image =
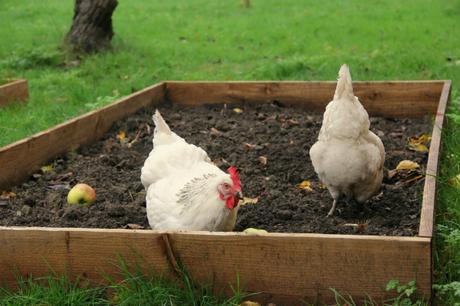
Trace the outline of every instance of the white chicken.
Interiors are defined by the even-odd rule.
[[[213,164],[204,150],[188,142],[171,131],[157,109],[153,118],[155,125],[153,144],[153,148],[145,162],[141,172],[141,180],[146,190],[147,215],[149,223],[152,229],[170,230],[189,230],[230,231],[234,229],[238,208],[238,201],[242,198],[240,179],[235,167],[230,167],[227,174]]]
[[[324,113],[322,125],[317,142],[311,148],[309,152],[314,169],[320,179],[327,187],[333,199],[332,207],[327,216],[331,216],[335,211],[338,200],[343,196],[354,199],[359,203],[363,203],[379,192],[383,177],[383,167],[385,156],[384,145],[379,137],[369,130],[370,123],[368,114],[353,92],[351,76],[347,65],[343,65],[340,70],[336,89],[333,100],[328,104]]]

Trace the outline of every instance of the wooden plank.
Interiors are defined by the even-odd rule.
[[[28,85],[27,80],[16,80],[9,83],[0,86],[0,107],[4,106],[12,102],[24,102],[28,100],[29,96]]]
[[[259,292],[263,294],[253,298],[265,303],[272,302],[282,305],[299,305],[301,300],[312,303],[320,301],[327,303],[335,302],[329,287],[351,294],[355,299],[365,298],[367,293],[379,302],[390,296],[383,290],[389,280],[396,279],[404,283],[416,279],[418,290],[429,300],[431,292],[431,257],[430,238],[306,234],[272,234],[256,236],[233,233],[198,233],[169,234],[169,238],[176,257],[183,262],[194,280],[206,284],[212,284],[217,291],[227,287],[230,282],[234,287],[238,276],[242,288],[251,292]]]
[[[302,300],[310,302],[319,301],[329,303],[334,301],[329,287],[351,294],[355,299],[364,298],[367,293],[378,301],[391,297],[383,289],[389,280],[396,279],[405,282],[416,279],[418,289],[428,300],[431,291],[430,266],[430,238],[307,234],[281,234],[273,233],[255,236],[238,233],[184,232],[166,232],[142,230],[49,228],[0,227],[0,283],[15,287],[16,272],[37,277],[49,275],[51,269],[58,275],[66,274],[73,279],[82,276],[96,284],[104,281],[104,274],[115,275],[119,272],[117,257],[122,256],[132,267],[137,261],[145,272],[154,271],[167,277],[174,277],[173,264],[169,261],[167,241],[174,258],[181,260],[194,280],[199,283],[213,285],[216,291],[226,288],[228,293],[229,284],[235,286],[238,277],[243,290],[262,293],[252,299],[264,302],[273,302],[283,305],[289,302],[293,305]]]
[[[433,237],[433,230],[435,213],[436,193],[436,186],[441,148],[441,141],[442,131],[445,115],[451,92],[451,81],[445,81],[439,101],[434,123],[426,173],[420,222],[419,231],[419,236],[424,237]]]
[[[137,111],[143,107],[158,103],[164,100],[164,83],[159,83],[124,98],[102,108],[85,114],[70,120],[64,123],[7,146],[0,148],[0,163],[2,167],[0,174],[0,189],[5,189],[20,182],[28,176],[36,171],[47,161],[70,150],[75,149],[82,145],[90,143],[99,138],[106,132],[107,132],[115,121]]]
[[[171,102],[190,106],[204,104],[229,103],[266,103],[277,101],[287,106],[299,106],[315,111],[323,112],[326,105],[332,98],[335,90],[336,82],[166,82],[166,97]],[[354,92],[371,115],[390,117],[417,117],[435,113],[441,90],[443,85],[443,81],[408,81],[404,82],[354,82]]]
[[[104,282],[104,276],[108,274],[116,277],[119,272],[119,255],[133,268],[137,262],[142,269],[149,271],[153,268],[157,273],[167,276],[172,276],[172,271],[169,261],[165,255],[164,244],[161,233],[143,230],[126,230],[53,228],[0,227],[0,284],[6,284],[11,287],[15,287],[16,273],[24,276],[31,275],[35,277],[50,275],[51,269],[59,275],[67,275],[73,279],[82,276],[96,283]]]

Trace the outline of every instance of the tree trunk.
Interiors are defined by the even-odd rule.
[[[75,5],[73,21],[70,31],[67,34],[65,40],[66,44],[75,52],[79,52],[90,53],[99,51],[110,46],[110,42],[114,34],[112,26],[112,15],[118,3],[118,0],[76,0]]]

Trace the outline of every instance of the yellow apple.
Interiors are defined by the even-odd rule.
[[[94,189],[90,186],[86,184],[80,183],[74,186],[69,192],[67,196],[67,202],[70,204],[91,205],[96,199],[96,193]]]

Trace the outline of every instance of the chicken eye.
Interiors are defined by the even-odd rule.
[[[224,189],[229,189],[230,187],[230,185],[226,183],[223,184]]]

